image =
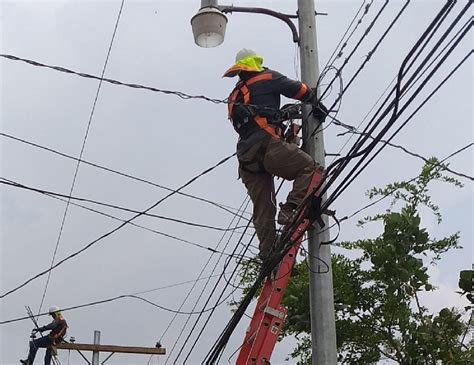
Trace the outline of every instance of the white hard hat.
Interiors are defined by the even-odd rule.
[[[60,308],[56,306],[51,306],[49,309],[49,314],[50,314],[60,311]]]
[[[245,48],[244,48],[237,52],[235,59],[235,62],[237,62],[243,59],[248,57],[257,55],[256,52],[251,49]]]

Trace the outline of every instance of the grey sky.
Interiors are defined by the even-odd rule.
[[[266,65],[297,79],[297,52],[285,24],[261,15],[230,14],[225,43],[211,50],[194,46],[189,20],[199,7],[199,1],[126,1],[106,72],[108,78],[224,99],[235,83],[220,76],[232,64],[236,51],[243,47],[253,48],[264,57]],[[199,100],[190,100],[103,83],[83,157],[90,161],[174,188],[235,151],[236,135],[226,118],[226,107]],[[209,257],[209,252],[129,225],[53,271],[44,306],[70,306],[195,279]],[[100,76],[121,1],[102,1],[0,1],[1,52]],[[1,131],[75,156],[79,154],[98,82],[1,58]],[[1,186],[1,289],[3,293],[50,266],[65,203],[35,193]],[[393,141],[417,153],[442,158],[473,141],[472,112],[472,59],[459,71]],[[338,119],[357,126],[396,73],[402,59],[437,11],[441,1],[414,1],[344,97]],[[455,293],[459,271],[471,267],[472,257],[473,188],[470,180],[462,179],[466,186],[462,190],[435,182],[431,191],[445,218],[441,226],[428,214],[423,214],[423,223],[436,238],[459,231],[464,249],[449,253],[438,266],[429,270],[440,290],[424,298],[426,305],[436,311],[445,306],[463,306],[466,302]],[[80,342],[91,342],[94,329],[102,330],[102,343],[153,347],[174,315],[133,299],[122,300],[64,313],[70,325],[69,333]],[[24,184],[68,194],[76,162],[1,137],[1,176]],[[168,192],[81,164],[73,195],[143,210]],[[417,175],[423,162],[396,149],[386,148],[333,206],[342,217],[367,204],[366,189]],[[362,1],[347,1],[316,1],[317,8],[330,14],[317,19],[320,66],[324,66]],[[237,175],[235,158],[192,184],[186,192],[238,208],[247,194]],[[114,220],[71,206],[56,259],[63,258],[119,224]],[[214,207],[176,195],[152,211],[156,214],[227,228],[232,216]],[[29,320],[0,326],[2,364],[14,364],[25,355],[32,324]],[[47,277],[43,277],[0,301],[1,321],[25,315],[24,304],[37,312]],[[136,223],[214,248],[223,233],[142,217]],[[343,73],[347,82],[404,2],[393,1]],[[188,363],[199,364],[231,315],[228,305],[220,305]],[[177,309],[189,290],[190,284],[143,295],[157,304]],[[361,229],[355,226],[358,217],[387,208],[385,202],[342,224],[341,239],[353,239],[379,234],[377,224]],[[449,160],[453,169],[473,176],[473,148]],[[336,137],[343,129],[331,126],[325,132],[326,152],[337,153],[348,137]],[[256,5],[290,13],[296,12],[296,1],[260,2],[237,1],[234,5]],[[442,78],[472,47],[472,38],[465,39],[442,68]],[[161,342],[170,351],[186,317],[180,315]],[[232,338],[225,359],[240,346],[248,321],[244,319]],[[292,345],[292,340],[277,344],[272,363],[282,364]],[[146,364],[148,357],[115,355],[108,363],[127,364]],[[382,3],[377,1],[346,50],[351,49]],[[202,281],[182,310],[190,310],[202,289]],[[70,364],[83,364],[83,360],[72,352]],[[105,210],[127,220],[129,213]],[[236,234],[225,251],[230,252],[239,238]],[[441,75],[430,83],[425,96],[441,79]],[[154,359],[153,364],[164,364],[165,358]],[[66,351],[59,358],[66,364]],[[43,351],[36,360],[41,364]]]

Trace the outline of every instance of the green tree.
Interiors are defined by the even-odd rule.
[[[423,168],[421,173],[416,179],[391,184],[384,188],[372,188],[367,195],[372,199],[382,196],[391,196],[393,200],[388,211],[365,218],[358,223],[362,226],[374,222],[381,222],[384,230],[378,237],[339,243],[340,247],[358,254],[357,258],[351,259],[342,254],[334,254],[332,260],[336,317],[337,341],[340,362],[348,364],[372,364],[384,359],[390,359],[400,364],[434,364],[437,360],[446,364],[466,364],[474,359],[474,352],[462,343],[466,336],[468,324],[463,320],[461,310],[446,307],[436,314],[431,314],[419,299],[419,292],[430,292],[437,289],[429,282],[428,266],[436,264],[447,251],[459,248],[459,232],[441,239],[432,238],[422,226],[419,211],[423,206],[429,209],[441,224],[441,214],[428,193],[428,186],[431,182],[438,181],[461,186],[457,180],[443,175],[443,166],[433,157]],[[311,354],[308,282],[308,270],[306,261],[298,262],[282,303],[289,310],[282,336],[295,335],[299,341],[291,356],[298,361],[299,365],[310,364]],[[250,267],[243,279],[249,284],[256,275],[256,267]],[[472,271],[470,279],[463,273],[462,284],[470,283],[470,289],[460,288],[466,293],[472,289]]]

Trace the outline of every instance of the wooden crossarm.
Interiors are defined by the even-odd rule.
[[[127,346],[105,345],[90,344],[70,343],[61,343],[54,346],[58,349],[65,349],[72,350],[89,351],[108,352],[119,353],[140,354],[161,355],[166,355],[166,348],[146,347],[133,347]]]

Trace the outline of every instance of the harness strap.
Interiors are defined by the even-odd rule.
[[[279,134],[277,134],[276,127],[273,127],[269,125],[267,120],[265,117],[259,116],[255,116],[254,119],[257,124],[260,128],[264,130],[268,133],[273,137],[277,139],[281,139],[280,138]]]

